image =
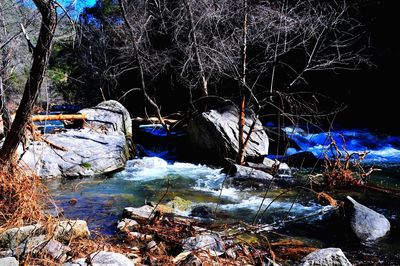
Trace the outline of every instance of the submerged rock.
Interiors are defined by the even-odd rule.
[[[325,248],[325,249],[321,249],[313,252],[309,254],[304,258],[303,259],[300,265],[303,266],[352,266],[352,265],[349,260],[348,260],[340,248]]]
[[[180,211],[186,211],[190,210],[191,207],[193,203],[190,201],[184,199],[180,197],[177,196],[173,198],[174,199],[170,201],[165,205],[172,207],[172,209]]]
[[[211,208],[212,207],[206,206],[197,206],[193,208],[190,213],[190,216],[202,218],[204,218],[208,219],[213,218],[213,212]]]
[[[235,159],[238,153],[239,145],[238,137],[239,131],[238,120],[239,112],[237,108],[231,105],[215,110],[204,112],[190,121],[187,128],[189,140],[199,156],[199,160],[217,163],[223,163],[226,158]],[[264,130],[260,120],[257,120],[253,133],[252,133],[247,146],[245,155],[246,161],[250,161],[261,162],[268,153],[269,141],[268,137]],[[244,137],[248,134],[250,127],[253,122],[253,112],[247,109],[245,117]]]
[[[22,157],[22,161],[28,165],[31,169],[36,169],[37,174],[43,177],[56,177],[60,176],[79,177],[90,176],[112,172],[123,168],[129,157],[129,148],[132,131],[129,113],[122,105],[115,101],[106,101],[92,108],[79,111],[88,117],[85,127],[81,129],[72,129],[56,134],[46,134],[42,136],[47,141],[34,141],[29,145],[27,150]],[[22,154],[22,147],[18,150]]]
[[[390,230],[390,223],[387,218],[383,215],[378,213],[371,209],[359,203],[349,196],[347,196],[348,202],[347,210],[350,212],[350,224],[353,231],[358,238],[363,241],[374,241],[378,239],[387,235]]]

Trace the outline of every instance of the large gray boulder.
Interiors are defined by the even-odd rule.
[[[27,151],[22,155],[22,161],[32,169],[36,170],[37,174],[42,177],[56,177],[60,176],[75,177],[85,177],[108,173],[122,169],[129,158],[129,150],[130,138],[132,137],[131,120],[128,111],[119,103],[115,101],[107,101],[100,104],[93,108],[80,110],[81,114],[86,114],[87,118],[86,124],[84,128],[75,130],[68,130],[64,132],[56,134],[46,134],[42,137],[48,141],[35,141],[30,144]]]
[[[386,217],[359,203],[349,196],[347,196],[348,202],[348,209],[350,212],[350,224],[353,231],[358,238],[363,241],[374,241],[378,239],[387,235],[390,230],[390,223]]]
[[[197,154],[201,154],[203,157],[198,159],[219,163],[224,162],[225,158],[235,159],[238,153],[239,145],[238,137],[239,131],[238,121],[239,111],[235,106],[227,106],[222,108],[201,113],[190,121],[187,129],[190,141]],[[260,120],[257,120],[254,131],[251,135],[249,142],[246,149],[245,158],[249,161],[261,162],[268,153],[269,140]],[[246,110],[245,118],[244,137],[246,138],[253,120],[252,111]]]
[[[353,265],[349,261],[344,254],[341,249],[337,248],[324,248],[326,249],[321,249],[313,252],[309,254],[304,258],[303,259],[300,265],[303,266],[349,266]]]

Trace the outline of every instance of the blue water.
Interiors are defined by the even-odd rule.
[[[330,136],[334,139],[341,151],[347,150],[350,154],[356,152],[363,152],[368,151],[368,154],[363,162],[371,164],[396,164],[400,163],[400,136],[391,136],[379,134],[373,132],[365,129],[342,130],[336,131],[332,131],[328,133],[318,133],[306,131],[300,128],[291,127],[287,127],[283,129],[287,134],[298,146],[298,148],[293,147],[289,147],[286,152],[287,155],[291,155],[297,153],[307,151],[313,153],[318,158],[323,158],[326,153],[331,157],[335,156],[335,152],[332,152],[329,148],[331,141],[329,137]]]

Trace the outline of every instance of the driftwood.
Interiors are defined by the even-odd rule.
[[[44,121],[65,120],[86,120],[87,118],[87,116],[83,114],[58,114],[56,115],[33,115],[32,117],[32,121],[35,122],[39,121],[40,122]]]
[[[137,118],[133,118],[132,121],[135,124],[148,124],[148,123],[152,124],[159,123],[159,119],[156,117],[147,117],[149,118],[135,117]],[[163,118],[164,122],[167,124],[171,125],[175,124],[180,120],[175,119]]]

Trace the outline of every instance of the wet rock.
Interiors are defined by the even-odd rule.
[[[21,160],[31,168],[36,170],[37,174],[43,177],[56,177],[60,176],[77,177],[92,176],[100,174],[109,173],[123,168],[129,156],[129,151],[130,139],[132,135],[129,113],[123,106],[113,100],[101,103],[96,107],[89,109],[85,109],[80,112],[88,116],[87,123],[90,125],[81,129],[72,129],[56,134],[44,134],[43,136],[48,142],[40,141],[32,142],[28,147]],[[22,155],[22,146],[19,151]],[[49,142],[55,144],[50,146]]]
[[[213,213],[212,209],[208,206],[197,206],[193,208],[190,213],[190,216],[204,218],[208,219],[213,217]]]
[[[309,254],[304,258],[303,259],[300,265],[303,266],[349,266],[353,265],[349,261],[344,254],[341,249],[337,248],[325,248],[327,249],[323,249],[315,251]]]
[[[184,199],[180,197],[177,196],[173,198],[174,199],[170,201],[165,205],[167,205],[173,208],[174,209],[181,211],[186,211],[190,210],[191,207],[193,203],[190,201]]]
[[[221,238],[218,235],[214,234],[209,234],[205,233],[203,234],[197,235],[194,237],[190,237],[182,241],[183,249],[186,251],[195,251],[204,250],[209,251],[211,255],[215,256],[219,256],[225,252],[225,245]]]
[[[15,259],[17,258],[11,257],[8,257],[4,258],[0,258],[0,265],[3,266],[18,266],[19,264],[17,260]]]
[[[80,238],[87,238],[90,236],[90,232],[87,225],[86,221],[82,220],[67,220],[65,221],[61,221],[55,226],[54,231],[54,238],[62,242],[68,242],[73,239]]]
[[[188,136],[191,143],[197,154],[201,156],[200,160],[207,162],[218,163],[223,163],[226,158],[235,159],[238,153],[239,145],[238,136],[239,132],[238,121],[238,116],[239,112],[237,108],[231,105],[215,110],[204,112],[190,121],[188,125]],[[261,123],[258,119],[253,133],[252,133],[246,149],[245,157],[247,161],[261,162],[268,153],[269,141],[268,137],[263,128]],[[248,134],[251,125],[253,121],[253,112],[246,109],[245,119],[244,136]]]
[[[100,251],[101,252],[96,252],[90,255],[90,264],[86,263],[87,259],[84,258],[73,261],[75,262],[64,263],[63,266],[118,266],[133,266],[135,265],[133,261],[127,258],[125,255],[117,253],[112,252]]]
[[[257,187],[261,185],[269,185],[273,179],[272,175],[266,172],[252,168],[247,166],[243,166],[233,163],[223,169],[222,172],[227,174],[229,177],[228,182],[235,186],[247,187],[251,187],[255,186]]]
[[[390,222],[386,219],[384,215],[380,214],[369,208],[359,203],[349,196],[347,196],[347,209],[350,215],[350,224],[353,231],[358,238],[363,241],[374,241],[388,234],[390,230]]]
[[[144,206],[138,208],[130,207],[125,208],[123,212],[123,217],[129,218],[135,220],[145,220],[153,218],[154,214],[154,207],[152,207],[148,205],[144,205]]]

